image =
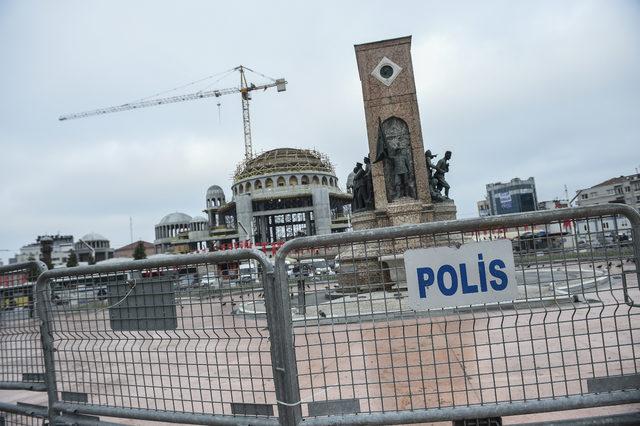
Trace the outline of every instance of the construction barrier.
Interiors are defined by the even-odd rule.
[[[47,391],[39,405],[0,403],[0,424],[35,424],[45,418],[52,424],[105,424],[156,421],[191,424],[313,425],[328,424],[389,424],[484,419],[497,422],[500,417],[640,402],[640,348],[639,305],[640,213],[625,205],[606,205],[383,228],[329,235],[294,238],[279,249],[273,266],[261,250],[246,249],[128,261],[49,270],[37,262],[0,268],[0,389]],[[635,422],[637,417],[623,415],[620,422]],[[630,225],[617,229],[622,220]]]
[[[289,423],[320,424],[384,424],[486,418],[636,402],[640,401],[640,296],[637,263],[639,258],[640,214],[626,205],[611,205],[402,226],[295,239],[284,245],[275,260],[280,296],[287,302],[292,291],[307,292],[306,297],[294,296],[291,308],[285,307],[285,323],[292,343],[288,397]],[[326,258],[334,258],[338,266],[335,274],[302,276],[304,285],[287,278],[287,260],[311,249]],[[630,235],[617,232],[616,218],[630,221]]]

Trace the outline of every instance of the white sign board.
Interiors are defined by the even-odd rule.
[[[462,244],[460,248],[444,247],[410,250],[404,252],[404,258],[408,291],[409,306],[415,310],[424,310],[447,307],[515,300],[518,294],[511,240],[505,239],[491,241]]]
[[[512,208],[512,200],[511,195],[508,191],[504,193],[500,193],[498,194],[500,202],[501,205],[503,209],[508,209]]]

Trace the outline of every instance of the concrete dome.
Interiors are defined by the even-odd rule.
[[[220,197],[224,198],[224,192],[222,188],[217,185],[213,185],[208,188],[207,193],[207,198],[216,197]]]
[[[289,173],[297,171],[315,171],[321,173],[335,174],[334,169],[327,156],[317,151],[313,150],[290,148],[278,148],[273,150],[267,151],[249,160],[245,161],[238,166],[234,176],[236,182],[250,177],[278,173]]]
[[[108,239],[100,234],[92,232],[85,235],[80,239],[84,241],[86,242],[91,241],[108,241]]]
[[[188,214],[178,212],[174,212],[167,215],[163,217],[159,223],[159,225],[179,224],[183,224],[191,222],[192,218]]]

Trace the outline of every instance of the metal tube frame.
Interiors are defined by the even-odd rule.
[[[0,383],[0,388],[11,389],[47,390],[49,406],[47,413],[32,407],[0,403],[0,411],[49,418],[51,422],[64,419],[66,415],[88,414],[127,418],[197,424],[220,424],[297,425],[303,422],[300,397],[287,274],[285,259],[291,251],[306,248],[366,242],[373,240],[421,236],[439,233],[477,231],[548,223],[571,219],[578,220],[601,216],[621,215],[629,219],[633,234],[633,250],[636,261],[640,260],[640,214],[630,206],[614,204],[489,217],[426,223],[319,236],[301,237],[287,242],[278,252],[275,258],[275,268],[264,254],[258,250],[244,249],[217,253],[169,256],[161,259],[127,261],[105,265],[94,265],[47,271],[43,262],[31,262],[0,267],[0,272],[36,267],[40,273],[36,286],[36,308],[41,321],[40,329],[45,367],[45,384]],[[220,263],[252,258],[262,266],[268,329],[271,337],[271,356],[279,419],[157,411],[145,409],[108,407],[57,401],[54,341],[51,331],[51,295],[48,289],[51,278],[112,272],[124,269],[140,269],[183,265],[197,263]],[[640,389],[607,393],[580,395],[551,399],[422,410],[333,416],[304,419],[304,423],[316,425],[363,424],[390,424],[526,414],[640,402]],[[640,277],[637,266],[635,273]],[[638,305],[627,302],[631,307]]]
[[[265,419],[253,417],[246,418],[224,415],[203,415],[188,413],[156,411],[144,409],[105,407],[87,404],[77,404],[58,401],[56,381],[54,339],[50,327],[52,323],[51,310],[46,308],[51,306],[50,280],[54,278],[113,272],[125,269],[145,269],[201,263],[208,263],[212,264],[249,259],[256,260],[262,267],[266,298],[271,300],[271,311],[267,316],[268,327],[271,334],[272,365],[276,392],[279,400],[285,386],[282,382],[284,376],[280,360],[283,356],[283,346],[278,344],[281,340],[281,334],[277,319],[277,305],[272,302],[278,298],[267,295],[273,287],[273,266],[264,253],[253,249],[237,249],[239,250],[202,254],[195,254],[166,256],[161,259],[148,259],[118,262],[104,265],[99,264],[46,271],[40,275],[37,282],[38,312],[44,323],[41,330],[44,351],[49,408],[49,418],[53,425],[56,420],[62,420],[61,413],[76,414],[96,414],[116,417],[173,422],[178,423],[230,425],[234,424],[248,424],[265,425],[278,424],[277,419]]]
[[[37,274],[39,276],[49,268],[41,261],[28,261],[30,262],[25,262],[9,265],[0,266],[0,274],[10,272],[24,270],[34,270]],[[40,383],[10,382],[6,382],[0,381],[0,389],[15,390],[47,391],[46,384]],[[36,300],[34,297],[34,302],[37,308]]]
[[[399,226],[317,236],[309,236],[296,238],[285,243],[275,256],[275,272],[278,279],[276,283],[282,296],[285,319],[282,323],[286,337],[283,341],[286,352],[290,355],[286,370],[287,398],[286,402],[293,404],[296,424],[301,422],[301,402],[293,338],[291,311],[288,295],[288,285],[285,258],[294,250],[333,246],[386,239],[423,236],[440,233],[454,232],[459,233],[531,225],[538,225],[566,220],[576,220],[594,217],[621,215],[628,219],[632,228],[634,254],[636,261],[640,261],[640,213],[630,206],[619,204],[602,205],[511,214],[505,215],[404,225]],[[322,418],[304,418],[304,424],[333,425],[412,423],[419,422],[511,415],[583,408],[597,406],[640,402],[640,390],[603,394],[598,394],[516,403],[504,403],[493,405],[457,407],[438,409],[333,416]],[[640,282],[640,271],[636,265],[636,273]]]
[[[0,403],[0,412],[6,412],[21,415],[32,417],[43,418],[47,418],[48,414],[47,410],[43,407],[39,407],[31,405],[17,405],[1,402]]]

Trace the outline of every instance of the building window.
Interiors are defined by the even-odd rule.
[[[603,225],[603,229],[609,229],[609,224],[608,222],[604,222]]]
[[[303,175],[301,178],[301,185],[308,185],[309,183],[309,179],[307,175]]]
[[[582,194],[581,197],[581,199],[588,199],[588,194]]]
[[[277,180],[277,185],[278,187],[282,187],[286,185],[284,177],[280,176]]]
[[[298,180],[296,176],[291,176],[289,179],[289,184],[290,186],[294,186],[298,185]]]
[[[248,192],[252,191],[251,190],[251,183],[247,182],[245,187],[245,191]]]
[[[322,179],[322,185],[327,186],[328,184],[327,178],[323,176]]]
[[[273,187],[273,180],[271,178],[267,178],[265,182],[265,186],[266,188],[270,188]]]
[[[318,176],[313,176],[312,180],[312,184],[317,185],[321,184],[320,183],[320,181],[318,177]]]
[[[624,186],[624,190],[625,192],[629,192],[631,191],[631,187],[630,186],[626,186],[625,188]]]
[[[257,189],[261,189],[262,187],[262,182],[260,180],[256,180],[254,183],[254,188]]]

